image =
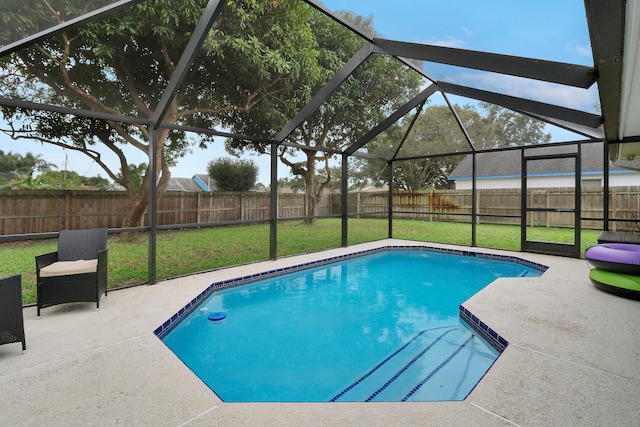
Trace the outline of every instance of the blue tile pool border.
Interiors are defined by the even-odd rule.
[[[489,254],[466,250],[410,245],[389,245],[327,258],[275,269],[213,283],[209,286],[185,306],[154,330],[154,334],[161,339],[171,332],[179,323],[196,309],[200,303],[215,292],[228,289],[285,274],[372,254],[386,251],[403,250],[426,251],[444,253],[513,262],[544,272],[549,267],[513,256],[507,256],[495,254]],[[464,307],[460,306],[460,317],[473,329],[478,333],[497,350],[501,352],[509,344],[493,331],[489,332],[490,328],[484,328],[480,325],[486,326],[481,322],[472,320],[477,318],[469,312]],[[493,339],[494,335],[499,338]]]
[[[474,315],[462,305],[460,305],[459,310],[460,318],[472,329],[477,333],[489,344],[501,354],[509,344],[507,340]]]

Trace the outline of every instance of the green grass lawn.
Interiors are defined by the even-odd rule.
[[[162,279],[269,259],[269,225],[256,225],[210,228],[160,232],[157,237],[157,278]],[[147,282],[148,246],[147,235],[142,233],[132,239],[124,239],[119,235],[111,235],[108,240],[109,256],[108,281],[110,289],[143,283]],[[341,246],[341,219],[319,219],[317,226],[309,226],[296,221],[279,222],[278,228],[277,256],[284,256],[312,252]],[[23,299],[24,304],[34,303],[36,299],[35,272],[35,256],[57,250],[57,239],[4,243],[0,245],[0,277],[22,273]],[[393,237],[417,241],[445,243],[471,246],[471,224],[403,220],[393,219]],[[515,226],[478,225],[476,233],[477,246],[516,251],[520,250],[520,228]],[[348,219],[349,245],[387,238],[388,221],[381,219]],[[560,242],[571,241],[572,229],[537,228],[529,231],[529,239]],[[582,255],[589,246],[594,245],[600,232],[596,230],[583,230],[581,237]]]

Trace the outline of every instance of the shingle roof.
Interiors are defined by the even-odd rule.
[[[205,190],[200,186],[191,178],[175,178],[171,177],[166,191],[180,191],[197,192],[201,192]]]
[[[195,174],[193,178],[196,182],[200,181],[206,188],[202,188],[206,191],[217,191],[218,189],[215,180],[211,178],[208,174]]]

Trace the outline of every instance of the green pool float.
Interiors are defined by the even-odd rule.
[[[624,297],[633,299],[640,300],[640,276],[612,272],[598,268],[595,268],[590,271],[589,276],[592,282],[598,289]]]

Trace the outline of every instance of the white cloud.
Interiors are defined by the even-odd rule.
[[[444,47],[460,47],[465,45],[464,40],[457,38],[453,36],[448,36],[442,39],[434,39],[428,40],[424,42],[418,42],[421,43],[425,43],[431,45],[439,46]]]
[[[590,45],[582,46],[572,44],[566,47],[569,54],[583,57],[587,57],[591,59],[593,55],[592,50]]]
[[[597,92],[593,90],[588,90],[560,85],[546,82],[499,74],[483,72],[467,73],[449,77],[442,80],[460,85],[471,87],[547,103],[584,111],[594,112],[594,105],[597,101]]]

